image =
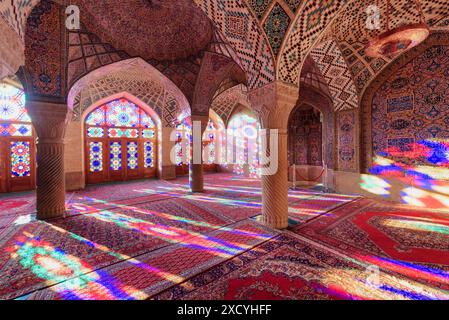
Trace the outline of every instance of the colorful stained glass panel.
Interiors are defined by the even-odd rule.
[[[111,138],[138,138],[139,134],[139,133],[138,129],[122,129],[112,128],[108,130],[108,136]]]
[[[154,122],[149,115],[142,111],[141,112],[141,123],[142,127],[147,128],[154,128],[156,127]]]
[[[148,141],[144,143],[145,159],[145,168],[153,168],[154,166],[154,143]]]
[[[127,157],[128,169],[133,170],[137,169],[138,167],[138,143],[136,142],[127,142]]]
[[[22,122],[26,122],[31,123],[31,120],[25,108],[25,96],[24,91],[3,82],[0,86],[0,121]]]
[[[90,142],[89,145],[90,165],[90,172],[96,173],[99,172],[103,171],[103,143],[101,142]]]
[[[9,137],[7,136],[18,137],[31,137],[32,135],[32,127],[31,125],[21,124],[12,124],[2,123],[4,124],[0,124],[0,136]]]
[[[144,129],[142,132],[142,137],[146,139],[154,139],[155,137],[155,131],[153,130]]]
[[[215,157],[216,151],[215,144],[216,143],[212,142],[206,145],[204,149],[203,160],[206,164],[214,164],[215,162]]]
[[[139,127],[140,112],[139,108],[131,102],[125,99],[119,99],[106,104],[106,122],[108,126],[115,127]]]
[[[122,146],[120,142],[111,142],[110,145],[110,169],[114,171],[118,171],[122,170]]]
[[[86,124],[93,126],[100,126],[105,125],[105,109],[106,108],[103,107],[99,108],[90,113],[86,119]]]
[[[29,177],[30,175],[31,167],[30,142],[18,141],[20,142],[11,142],[11,175],[14,179],[14,177]]]
[[[99,127],[89,127],[87,130],[87,134],[89,138],[100,138],[104,137],[104,129]]]

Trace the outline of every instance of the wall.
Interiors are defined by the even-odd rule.
[[[83,189],[85,186],[84,163],[84,145],[82,127],[82,122],[70,122],[68,126],[66,131],[65,142],[65,153],[64,157],[65,163],[66,187],[68,191]]]
[[[449,46],[447,34],[434,34],[424,43],[400,56],[377,77],[366,91],[362,99],[362,132],[361,161],[363,174],[338,175],[336,179],[340,191],[345,192],[351,191],[369,196],[425,208],[441,209],[447,212],[449,207],[449,90]],[[359,183],[351,185],[347,182],[353,180]]]

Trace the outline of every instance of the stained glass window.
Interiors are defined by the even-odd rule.
[[[103,143],[101,142],[90,142],[89,145],[90,165],[90,171],[94,173],[100,172],[103,171]]]
[[[31,165],[30,142],[18,141],[20,142],[11,142],[11,175],[14,179],[14,177],[29,177],[30,175]]]
[[[209,142],[206,147],[205,145],[203,160],[206,164],[212,164],[216,163],[216,153],[215,142]]]
[[[191,144],[193,139],[192,134],[192,128],[190,124],[186,118],[182,123],[178,124],[176,128],[177,140],[175,147],[176,157],[176,163],[179,167],[184,164],[190,164],[192,156],[192,151]],[[183,154],[185,150],[186,155]]]
[[[135,142],[127,142],[127,157],[128,169],[134,170],[138,168],[138,144]]]
[[[144,129],[142,132],[142,137],[146,139],[154,139],[155,137],[155,132],[154,130]]]
[[[243,166],[248,165],[249,176],[255,178],[260,177],[260,138],[258,132],[260,126],[256,119],[246,114],[238,114],[233,117],[229,123],[229,129],[231,130],[234,141],[234,173],[240,174],[244,174]]]
[[[122,146],[120,142],[111,142],[110,145],[110,166],[111,170],[115,171],[119,171],[122,170]]]
[[[31,137],[32,135],[32,127],[31,125],[23,124],[16,124],[2,123],[4,124],[0,124],[0,136],[6,137],[10,136],[15,137]]]
[[[99,108],[90,113],[86,119],[86,123],[87,125],[96,126],[101,126],[105,125],[105,109],[106,108],[102,107],[100,108]]]
[[[111,138],[137,138],[139,137],[139,133],[138,129],[120,129],[112,128],[108,130],[108,136]]]
[[[175,146],[175,157],[176,164],[177,166],[181,166],[183,163],[183,154],[182,145],[179,141]]]
[[[154,166],[154,143],[148,141],[144,143],[145,159],[145,168],[153,168]]]
[[[212,164],[216,163],[216,147],[215,142],[217,131],[216,127],[213,121],[209,119],[209,121],[203,136],[203,160],[205,164]]]
[[[136,105],[129,101],[125,99],[121,99],[110,102],[106,106],[106,122],[108,126],[115,127],[139,127],[140,109]]]
[[[145,112],[141,112],[141,123],[142,127],[147,128],[154,128],[156,127],[154,122],[149,115],[148,116]]]
[[[155,167],[156,160],[157,140],[157,126],[151,116],[138,106],[125,98],[122,98],[111,101],[96,109],[86,117],[86,138],[100,140],[105,148],[106,156],[105,162],[103,163],[102,155],[91,151],[91,172],[103,171],[103,167],[108,172],[124,170],[126,176],[127,170],[134,170],[139,169],[139,161],[142,161],[142,169],[150,169]],[[93,145],[89,145],[90,150],[94,147]],[[100,145],[94,145],[98,148]],[[101,166],[97,165],[101,162]]]
[[[25,95],[23,91],[11,85],[4,83],[0,83],[0,121],[17,122],[26,122],[31,123],[31,120],[25,108]]]
[[[104,130],[103,128],[95,127],[91,127],[89,128],[88,129],[88,137],[91,138],[102,138],[104,135]]]

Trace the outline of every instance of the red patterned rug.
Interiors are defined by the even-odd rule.
[[[257,245],[272,238],[277,234],[259,225],[248,221],[244,221],[226,228],[217,230],[205,235],[200,235],[189,238],[178,244],[171,246],[118,263],[102,269],[96,270],[89,274],[84,274],[73,280],[68,280],[54,286],[37,291],[24,298],[31,299],[106,299],[110,300],[117,299],[145,299],[212,267],[237,255],[253,248]]]
[[[33,212],[35,205],[35,195],[30,193],[31,194],[17,196],[19,195],[12,194],[7,197],[0,199],[0,215],[16,214],[23,212]]]
[[[294,202],[289,205],[289,218],[297,222],[302,223],[323,215],[324,215],[357,199],[357,197],[345,196],[329,194],[323,194],[319,195],[315,195],[311,197],[306,199],[300,200]]]
[[[304,238],[283,234],[278,237],[228,261],[222,263],[186,281],[152,297],[159,300],[311,300],[350,299],[449,299],[449,293],[434,283],[424,280],[420,282],[397,273],[381,269],[378,278],[374,277],[369,265],[363,261],[348,257],[313,243]]]
[[[366,199],[362,199],[349,204],[326,215],[294,228],[294,232],[305,236],[348,253],[358,255],[364,255],[378,265],[387,265],[393,269],[401,269],[405,272],[412,272],[413,269],[432,268],[435,274],[440,270],[449,271],[449,216],[444,213],[413,209]]]
[[[48,223],[35,221],[31,215],[16,216],[13,224],[0,229],[0,299],[13,298],[58,282],[58,279],[66,279],[66,275],[54,275],[50,269],[66,270],[71,277],[76,277],[86,270],[96,270],[161,248],[175,245],[179,243],[189,243],[194,248],[211,249],[222,246],[224,241],[209,241],[207,235],[219,229],[224,233],[222,238],[226,239],[228,233],[237,238],[228,241],[240,249],[240,242],[245,243],[249,241],[248,232],[236,231],[233,222],[246,219],[245,213],[239,217],[234,213],[230,214],[223,205],[213,207],[205,206],[199,201],[193,201],[181,198],[168,198],[136,204],[129,200],[125,201],[128,205],[123,204],[112,210],[99,210],[95,207],[85,206],[86,214],[73,213],[67,218],[56,219]],[[250,233],[251,237],[260,233],[260,226],[259,231]],[[57,256],[47,256],[54,251]],[[35,269],[42,269],[43,275]],[[40,250],[46,254],[36,254]],[[267,239],[262,236],[258,241]],[[79,265],[76,269],[70,267]],[[89,266],[84,269],[80,266]]]

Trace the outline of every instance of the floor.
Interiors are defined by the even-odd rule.
[[[449,213],[428,211],[374,201],[359,197],[322,193],[308,189],[291,190],[289,194],[290,227],[282,232],[260,225],[261,201],[260,181],[227,174],[210,174],[205,177],[206,194],[192,194],[188,192],[188,178],[171,181],[140,181],[89,187],[85,190],[67,194],[67,217],[48,222],[36,221],[33,211],[35,198],[32,193],[0,196],[0,299],[230,299],[234,300],[269,299],[449,299]]]

